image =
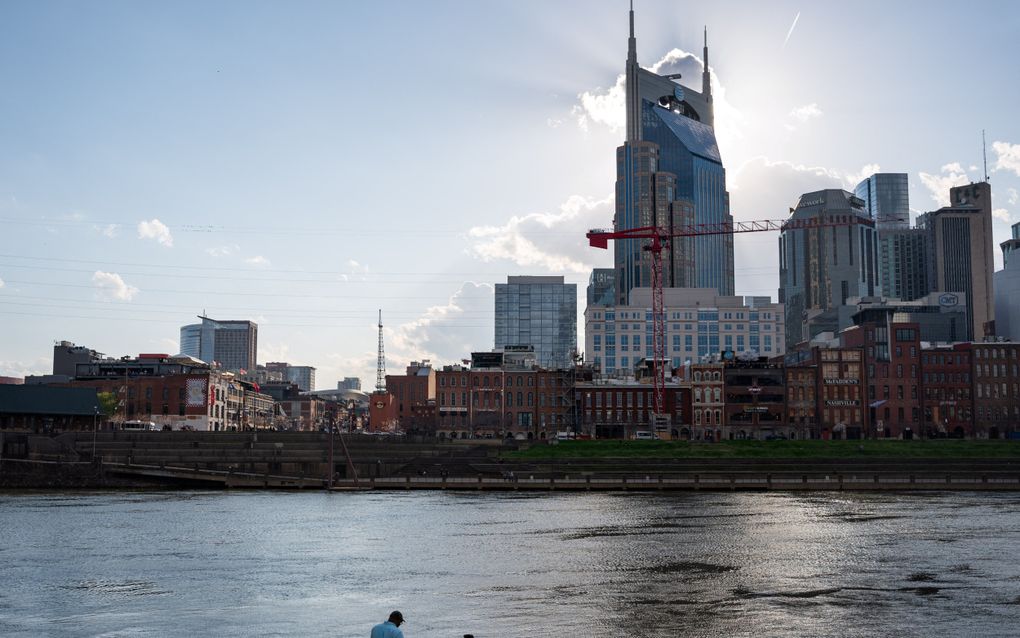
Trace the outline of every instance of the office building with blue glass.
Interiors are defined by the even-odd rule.
[[[577,346],[577,284],[566,284],[562,276],[509,276],[506,284],[495,284],[495,349],[500,350],[521,346],[533,346],[538,365],[547,369],[568,369],[573,367]]]
[[[679,74],[660,75],[640,67],[637,61],[633,11],[631,11],[626,70],[627,127],[626,142],[617,151],[616,207],[614,225],[617,231],[653,225],[671,234],[685,225],[732,222],[725,173],[714,130],[714,115],[706,36],[701,91],[681,85]],[[734,293],[733,238],[730,234],[675,238],[663,252],[663,286],[668,287],[712,288],[725,297]],[[618,240],[615,245],[614,263],[616,303],[627,306],[632,288],[652,286],[652,254],[642,249],[648,240]]]

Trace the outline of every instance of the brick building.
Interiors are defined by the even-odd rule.
[[[693,364],[686,368],[692,392],[692,439],[708,441],[721,440],[722,436],[723,413],[725,405],[723,372],[724,366],[720,363]]]
[[[913,438],[921,429],[920,349],[919,324],[894,321],[894,313],[879,309],[861,311],[857,316],[863,322],[842,332],[840,336],[843,347],[862,348],[865,371],[866,397],[870,412],[867,417],[872,431],[877,438]]]
[[[927,437],[947,436],[961,438],[974,436],[974,401],[972,371],[972,349],[970,343],[940,346],[923,350],[921,355],[922,387],[922,402],[924,423],[923,434]]]
[[[1020,343],[989,342],[983,343],[961,344],[961,351],[964,345],[970,346],[971,352],[974,406],[974,428],[973,435],[977,438],[1020,438]]]
[[[407,367],[404,375],[386,375],[386,391],[393,396],[397,427],[403,432],[428,432],[434,430],[434,420],[436,393],[436,373],[428,360],[420,362],[414,361]]]
[[[764,439],[780,436],[789,436],[790,430],[786,420],[785,405],[785,372],[781,363],[772,363],[762,358],[756,361],[734,361],[726,363],[723,370],[724,389],[723,393],[725,402],[722,432],[723,438],[734,439]]]
[[[671,418],[667,430],[656,432],[651,420],[654,407],[653,388],[651,383],[644,383],[631,379],[607,379],[596,381],[586,381],[575,384],[581,423],[580,428],[582,433],[597,438],[634,438],[637,432],[654,432],[661,439],[689,439],[692,435],[692,396],[690,387],[687,383],[667,382],[665,387],[663,410]]]

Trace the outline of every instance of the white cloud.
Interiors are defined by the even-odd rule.
[[[111,300],[130,301],[139,291],[139,289],[126,283],[119,274],[100,271],[96,271],[91,279],[97,288],[97,297],[106,300]]]
[[[534,213],[522,216],[514,216],[503,226],[480,226],[469,229],[468,238],[471,243],[468,249],[469,254],[484,261],[506,260],[521,266],[542,268],[555,272],[570,272],[583,273],[589,271],[604,252],[589,247],[584,234],[593,227],[612,227],[614,201],[612,196],[599,200],[574,195],[562,204],[558,213]]]
[[[45,357],[40,357],[30,362],[12,360],[0,360],[0,376],[8,376],[20,378],[32,375],[44,375],[52,373],[52,360]]]
[[[232,244],[228,245],[225,245],[207,248],[204,251],[211,256],[216,258],[230,256],[235,254],[240,250],[240,246],[236,244]]]
[[[154,239],[162,245],[169,247],[173,247],[173,239],[168,227],[159,220],[155,218],[150,221],[143,221],[138,223],[138,237],[142,239]]]
[[[1008,188],[1007,191],[1008,199],[1008,203],[1012,205],[1017,204],[1020,199],[1017,189],[1013,188]]]
[[[789,116],[801,122],[806,122],[812,119],[821,117],[823,115],[823,111],[818,107],[817,103],[811,103],[795,108],[789,112]]]
[[[5,283],[1,277],[0,279],[0,288],[4,287],[5,285]]]
[[[993,170],[996,171],[1002,170],[1011,171],[1020,177],[1020,144],[1011,144],[1006,142],[996,141],[992,146],[997,158]]]
[[[920,172],[919,176],[922,182],[929,190],[932,197],[940,207],[950,205],[949,192],[950,187],[965,185],[971,181],[960,163],[955,162],[942,166],[941,171],[938,175]]]
[[[106,226],[100,227],[96,227],[99,233],[104,236],[112,239],[118,237],[120,232],[120,225],[116,224],[107,224]]]
[[[549,128],[556,128],[560,127],[563,123],[563,119],[553,118],[547,118],[546,123]]]
[[[492,349],[493,340],[494,287],[486,283],[464,282],[445,304],[430,307],[417,319],[391,328],[383,328],[387,354],[399,363],[400,369],[411,360],[429,359],[435,363],[458,361],[469,356],[472,351]],[[383,319],[385,325],[386,315],[384,310]]]
[[[789,214],[789,208],[796,206],[799,196],[805,193],[830,188],[844,188],[851,178],[839,171],[819,166],[805,166],[786,161],[774,161],[760,155],[739,166],[728,178],[732,213],[736,221],[763,219],[784,220]],[[777,233],[771,232],[737,234],[734,237],[734,256],[736,275],[737,294],[768,295],[776,299],[779,280]]]
[[[270,265],[270,261],[262,255],[257,255],[250,258],[245,259],[245,263],[253,265],[267,267]]]
[[[1012,223],[1012,219],[1008,210],[1003,208],[999,208],[992,211],[992,217],[1001,221],[1008,224]]]
[[[283,342],[265,342],[261,341],[258,345],[259,349],[259,359],[268,362],[285,362],[289,361],[290,348],[288,344]]]
[[[574,106],[571,113],[582,130],[587,132],[592,125],[603,125],[614,131],[620,131],[626,126],[625,87],[625,74],[619,74],[613,86],[606,90],[599,88],[579,94],[580,103]],[[725,89],[713,69],[711,76],[715,121],[715,131],[721,149],[725,152],[738,140],[742,138],[746,117],[742,112],[729,103]],[[681,73],[684,78],[697,78],[698,82],[694,89],[701,91],[700,80],[704,65],[702,59],[695,55],[674,47],[648,68],[659,74]]]
[[[880,165],[876,164],[863,165],[859,172],[846,174],[844,181],[844,188],[851,191],[862,181],[866,178],[881,171]]]

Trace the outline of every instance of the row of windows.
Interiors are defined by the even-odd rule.
[[[474,387],[502,387],[501,378],[505,379],[506,388],[514,386],[514,375],[496,376],[490,377],[486,375],[481,377],[474,376],[471,385]],[[519,387],[524,387],[526,378],[526,383],[528,387],[534,386],[535,380],[534,376],[525,376],[517,375],[515,384]],[[439,383],[440,387],[447,387],[447,376],[439,376]],[[466,387],[468,386],[467,376],[460,376],[460,387]],[[456,377],[451,377],[449,386],[454,387],[458,386]],[[539,387],[545,387],[545,377],[539,377]],[[559,378],[556,385],[562,386],[563,382],[562,378]]]

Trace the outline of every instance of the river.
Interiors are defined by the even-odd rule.
[[[364,636],[394,608],[403,611],[405,636],[500,638],[555,636],[1016,636],[1020,619],[1020,493],[871,494],[810,493],[546,494],[421,492],[311,493],[247,492],[0,493],[0,636]]]

